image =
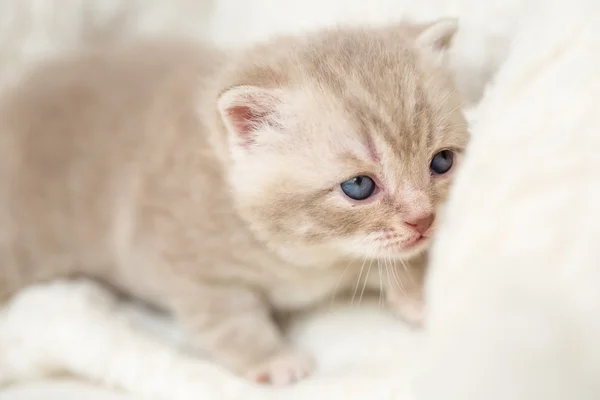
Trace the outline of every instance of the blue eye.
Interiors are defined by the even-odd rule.
[[[446,173],[452,168],[454,159],[454,155],[452,151],[448,150],[442,150],[435,155],[432,160],[430,164],[430,169],[433,174],[437,175],[441,175]]]
[[[354,200],[364,200],[370,197],[374,193],[376,186],[375,182],[370,177],[366,176],[358,176],[350,179],[342,183],[341,184],[341,188],[345,195]]]

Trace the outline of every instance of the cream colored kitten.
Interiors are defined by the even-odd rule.
[[[456,30],[456,21],[446,20],[423,26],[400,25],[383,29],[344,29],[324,31],[305,37],[279,39],[232,56],[191,43],[151,42],[97,50],[42,65],[5,97],[0,110],[0,291],[4,297],[33,282],[83,273],[175,313],[188,332],[190,345],[252,380],[282,384],[302,378],[312,370],[312,358],[288,346],[270,312],[303,309],[330,298],[334,290],[355,292],[382,285],[393,308],[410,321],[419,321],[426,249],[434,228],[436,211],[446,197],[451,174],[468,139],[458,95],[440,61]],[[362,271],[374,262],[386,267],[374,276]]]

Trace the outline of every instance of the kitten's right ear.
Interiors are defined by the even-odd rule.
[[[225,125],[235,143],[247,148],[256,142],[256,136],[259,129],[267,127],[279,127],[278,111],[282,101],[280,92],[274,89],[266,89],[255,86],[245,85],[233,87],[223,92],[218,99],[218,110]]]
[[[450,46],[459,28],[458,18],[443,18],[427,24],[418,34],[416,40],[416,46],[426,53],[431,59],[439,62],[443,59],[444,55]]]

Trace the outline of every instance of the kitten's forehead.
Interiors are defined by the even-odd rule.
[[[325,33],[319,40],[314,40],[304,51],[299,53],[298,68],[303,69],[305,78],[313,80],[341,96],[367,94],[377,94],[379,102],[392,102],[401,97],[409,101],[415,101],[414,96],[417,91],[415,85],[418,81],[417,55],[408,39],[386,35],[378,31],[342,31]]]
[[[431,134],[436,132],[439,117],[444,113],[439,100],[444,89],[436,85],[434,71],[423,71],[421,62],[415,50],[405,38],[372,32],[332,34],[306,52],[304,59],[306,72],[305,79],[313,81],[324,96],[333,95],[346,110],[354,125],[360,126],[359,133],[379,135],[390,147],[402,152],[412,153],[427,146]]]
[[[308,60],[306,79],[313,82],[315,94],[314,99],[318,103],[335,103],[335,107],[340,108],[342,117],[351,124],[351,134],[358,135],[372,157],[385,164],[387,160],[407,160],[423,154],[428,148],[431,140],[430,136],[435,129],[434,111],[430,106],[427,91],[427,82],[423,80],[413,53],[406,45],[397,45],[395,49],[378,48],[368,41],[356,42],[346,37],[341,39],[333,49],[313,49]],[[354,52],[365,55],[351,57]]]

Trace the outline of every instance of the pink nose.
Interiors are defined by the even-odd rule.
[[[434,220],[435,216],[434,214],[423,214],[417,216],[413,218],[406,219],[404,222],[405,224],[415,231],[421,234],[425,233],[431,226]]]

